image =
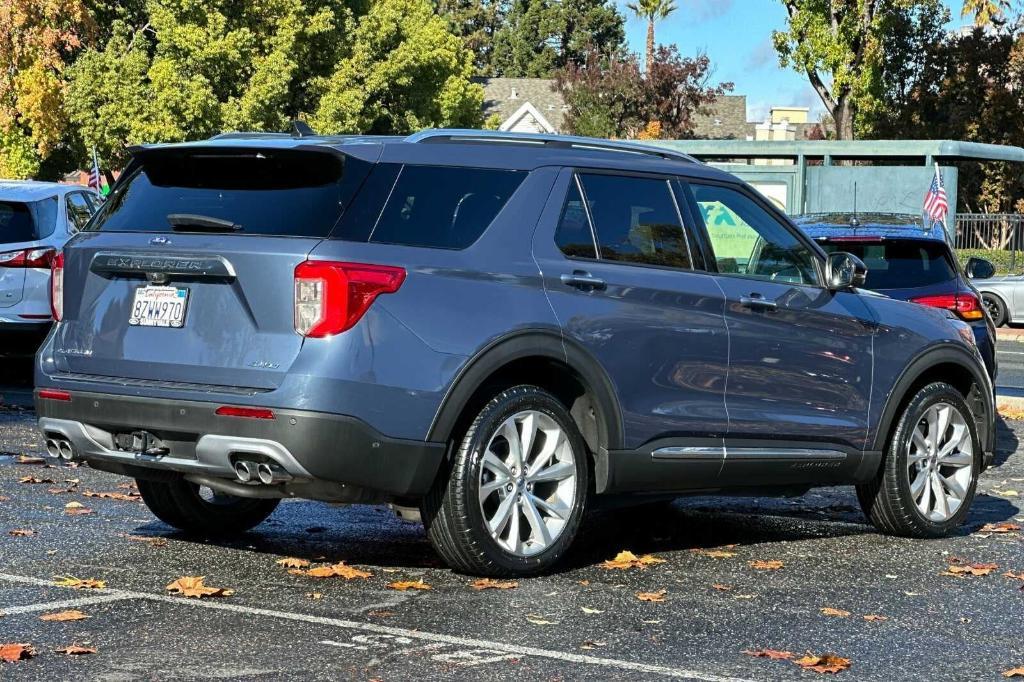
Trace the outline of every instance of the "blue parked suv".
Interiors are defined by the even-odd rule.
[[[134,148],[132,160],[101,210],[54,264],[54,303],[61,318],[36,359],[36,410],[50,453],[136,479],[145,503],[162,521],[188,532],[231,535],[257,526],[283,498],[391,504],[410,516],[419,510],[433,547],[456,570],[485,575],[525,575],[548,569],[565,554],[594,498],[633,495],[649,499],[719,491],[794,494],[820,485],[855,484],[867,515],[884,532],[921,537],[943,535],[963,521],[993,449],[993,390],[969,327],[948,312],[862,292],[864,265],[850,254],[824,252],[744,182],[666,149],[595,140],[462,131],[428,131],[406,138],[227,135],[202,142]]]

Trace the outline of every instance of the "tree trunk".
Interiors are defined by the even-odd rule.
[[[839,140],[854,140],[854,108],[850,95],[845,94],[840,96],[837,104],[833,110],[832,114],[836,128],[836,138]]]
[[[649,21],[647,29],[645,64],[645,70],[649,73],[654,60],[655,40],[655,23],[652,17]]]

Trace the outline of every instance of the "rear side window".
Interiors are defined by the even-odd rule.
[[[94,210],[86,195],[82,193],[70,193],[65,196],[67,216],[69,223],[73,230],[79,230],[83,229],[91,217]]]
[[[525,172],[489,169],[405,165],[402,169],[370,236],[371,242],[435,248],[461,249],[469,246],[485,231],[524,179]]]
[[[0,201],[0,244],[10,244],[40,240],[50,236],[54,231],[56,223],[58,201],[55,197],[33,202]]]
[[[882,241],[878,243],[854,241],[837,240],[821,243],[822,248],[829,253],[840,251],[849,252],[862,260],[869,267],[864,289],[892,289],[921,287],[952,281],[956,275],[948,249],[945,245],[939,242],[899,239]]]
[[[199,150],[143,152],[135,169],[124,183],[119,183],[100,209],[96,219],[89,226],[89,230],[161,232],[193,232],[208,231],[223,223],[235,227],[224,231],[252,234],[323,238],[330,233],[345,206],[366,176],[370,165],[359,160],[330,153],[299,150],[210,148]]]
[[[686,237],[668,182],[666,180],[598,174],[580,176],[602,259],[646,264],[677,268],[691,268],[691,259]]]

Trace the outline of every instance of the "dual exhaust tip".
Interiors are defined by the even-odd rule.
[[[73,459],[75,454],[74,449],[69,440],[54,438],[46,440],[46,446],[48,454],[52,457],[69,461]]]
[[[234,463],[234,469],[237,479],[242,483],[260,483],[266,485],[274,485],[292,480],[292,476],[277,464],[273,463],[239,460]]]

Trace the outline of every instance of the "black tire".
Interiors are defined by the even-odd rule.
[[[987,293],[982,294],[983,303],[993,322],[996,327],[1000,327],[1006,324],[1008,320],[1007,308],[1004,301],[998,295]]]
[[[423,502],[422,513],[428,537],[437,552],[453,570],[473,575],[511,577],[534,575],[550,569],[563,557],[575,538],[585,514],[590,489],[588,452],[584,441],[567,409],[554,396],[538,387],[524,385],[505,390],[489,401],[477,415],[460,441],[453,444],[453,460],[447,476],[442,473]],[[539,412],[551,418],[563,432],[572,451],[575,480],[573,499],[560,532],[545,549],[529,556],[514,553],[501,546],[488,529],[479,496],[483,453],[499,428],[510,418],[527,410]],[[520,515],[518,502],[512,502],[513,514]]]
[[[960,392],[947,383],[935,382],[920,389],[906,404],[895,423],[894,429],[888,441],[883,463],[876,478],[868,483],[857,486],[857,494],[863,511],[877,529],[886,534],[908,537],[933,538],[946,536],[961,525],[969,510],[975,494],[983,459],[983,451],[971,412]],[[926,517],[915,504],[910,488],[909,463],[909,445],[913,432],[929,408],[942,402],[956,408],[965,419],[970,435],[973,452],[970,483],[957,511],[946,520],[940,522]]]
[[[184,532],[201,536],[222,537],[236,535],[249,530],[263,522],[276,508],[281,500],[275,499],[253,499],[219,494],[212,501],[200,496],[200,487],[183,479],[165,482],[136,479],[137,486],[145,504],[156,517],[165,523]]]

